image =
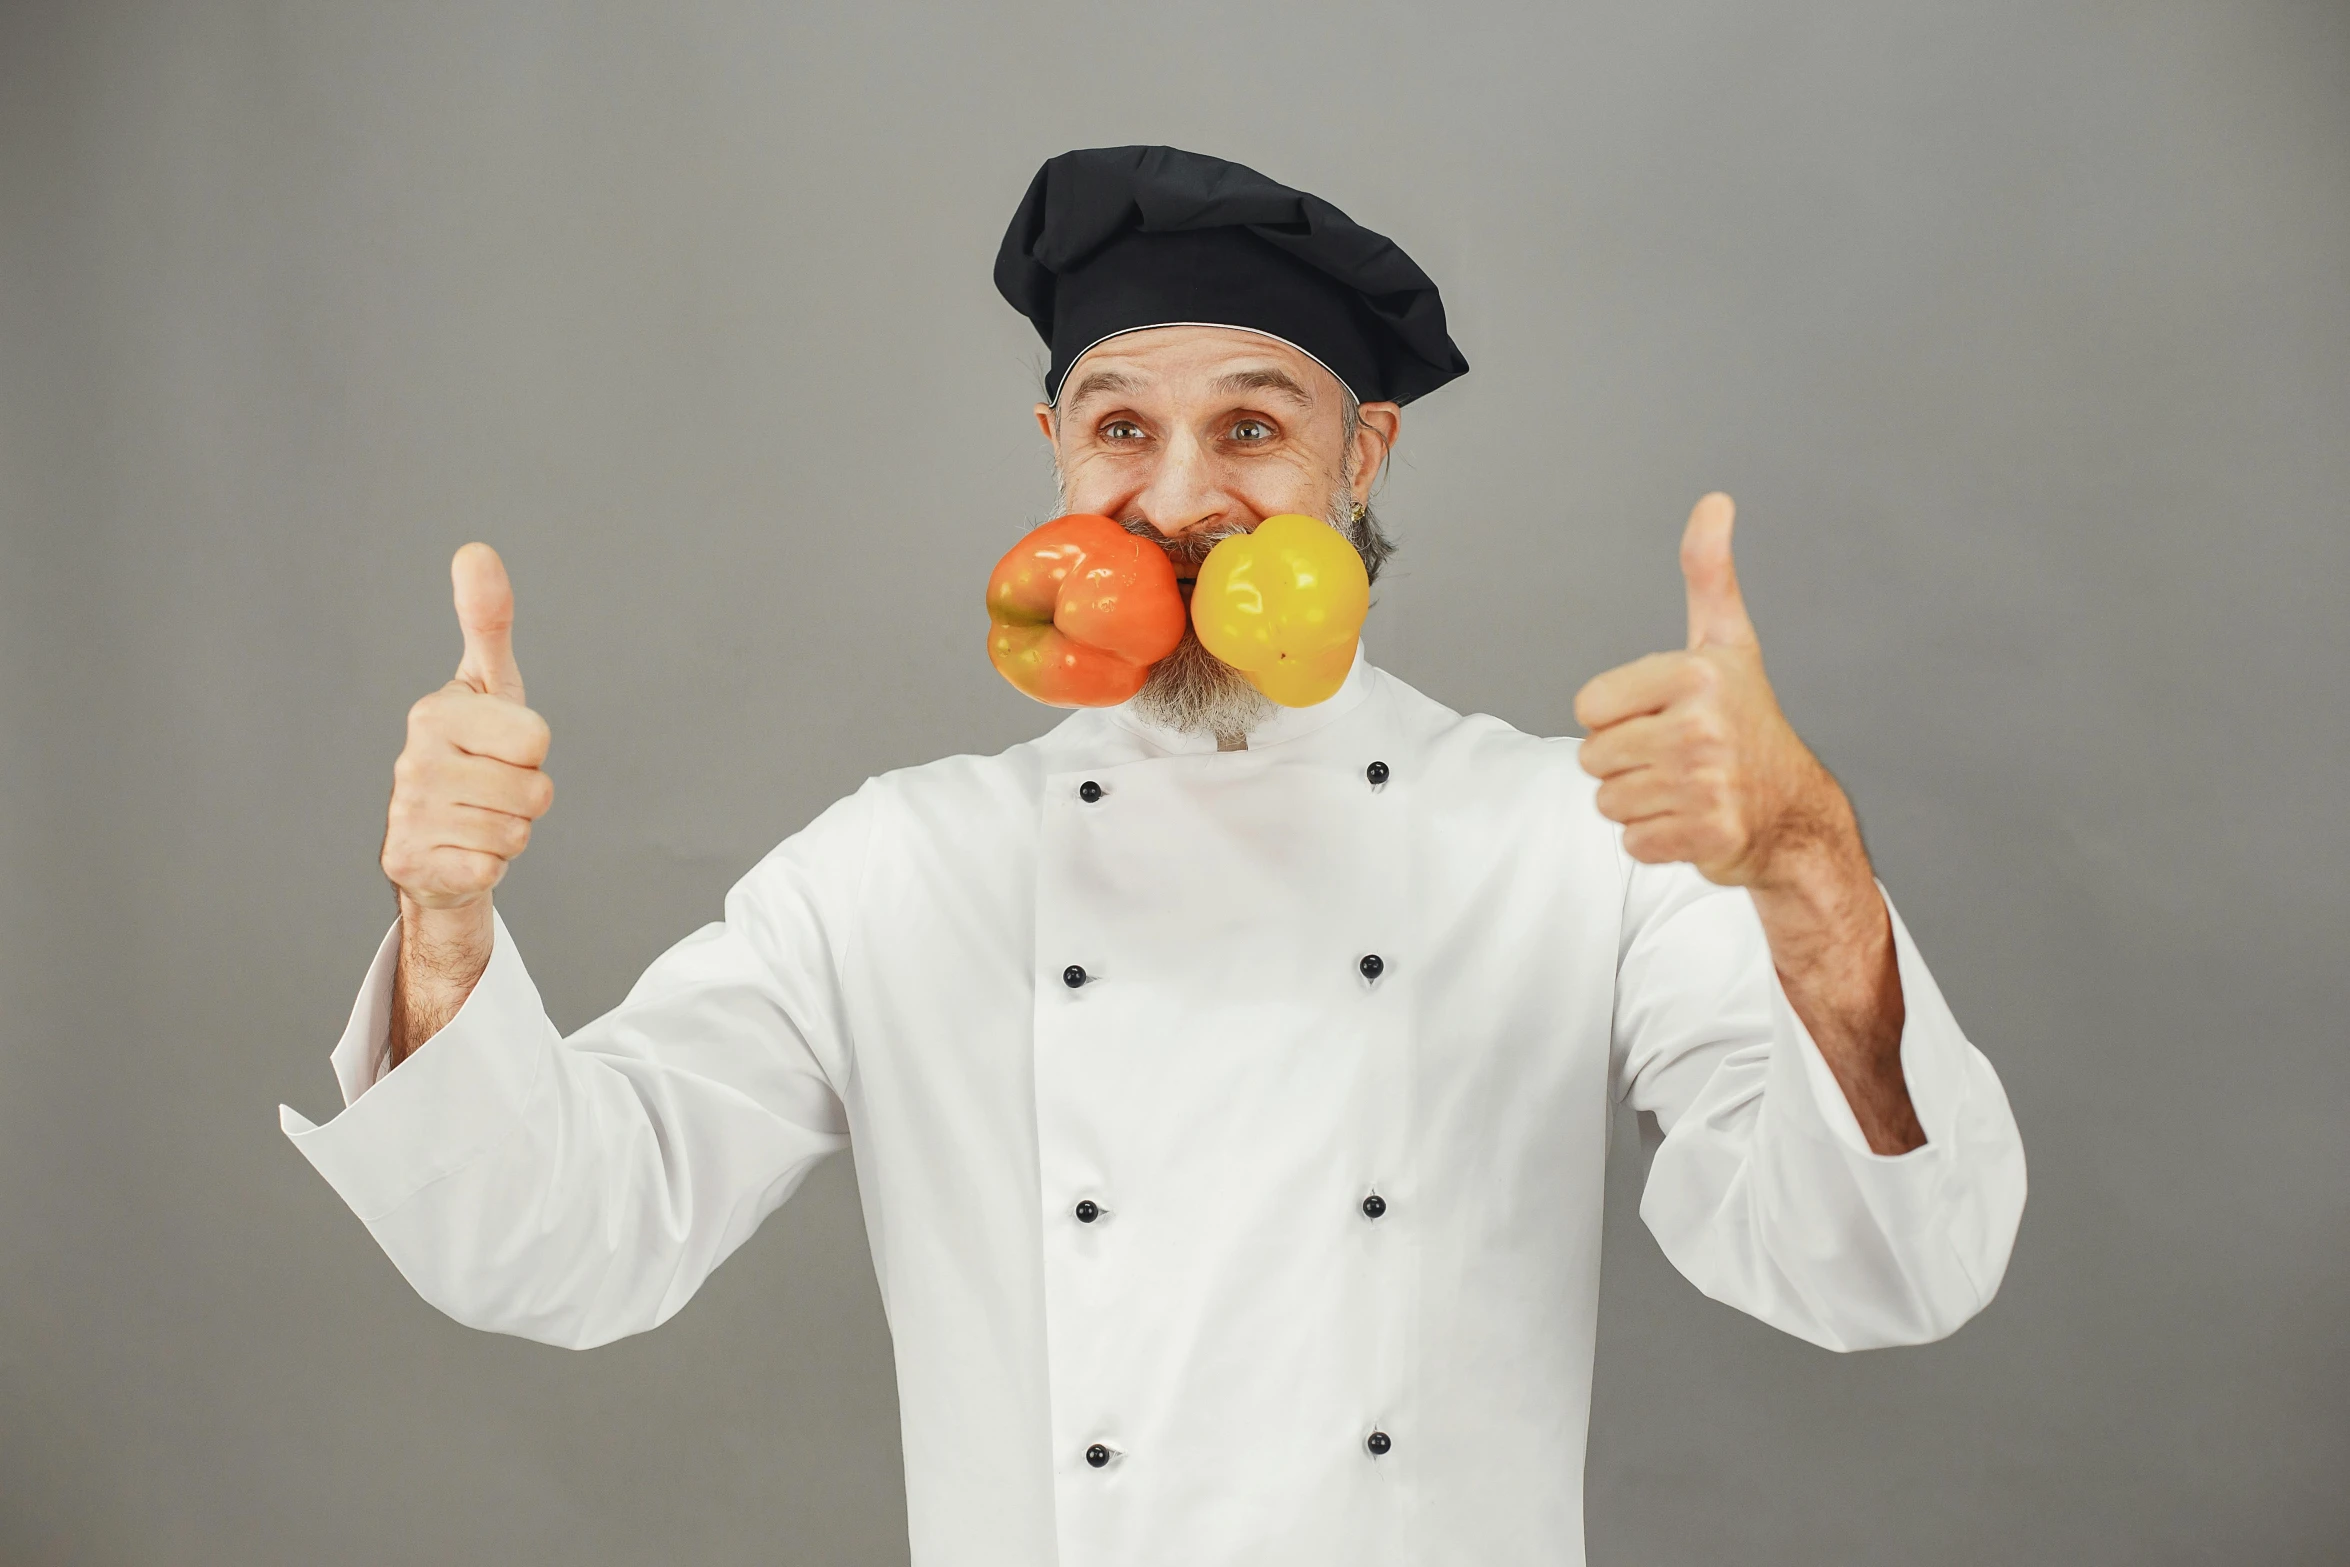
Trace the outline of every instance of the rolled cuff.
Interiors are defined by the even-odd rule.
[[[455,1016],[395,1069],[385,1070],[393,973],[397,960],[399,931],[396,922],[372,962],[342,1037],[331,1056],[346,1107],[323,1126],[280,1104],[281,1129],[362,1220],[372,1222],[396,1209],[421,1189],[477,1161],[512,1133],[557,1040],[554,1029],[502,919],[493,914],[493,945],[488,965]]]
[[[1773,999],[1782,1040],[1795,1039],[1798,1050],[1774,1050],[1766,1096],[1780,1135],[1794,1134],[1766,1179],[1773,1192],[1765,1207],[1782,1213],[1864,1211],[1891,1267],[1879,1282],[1877,1311],[1865,1306],[1870,1289],[1856,1290],[1841,1306],[1829,1303],[1842,1289],[1820,1287],[1816,1305],[1829,1333],[1797,1332],[1838,1349],[1922,1341],[1947,1335],[1990,1301],[2002,1280],[2025,1200],[2026,1175],[2020,1138],[1995,1071],[1967,1039],[1888,897],[1905,1013],[1900,1057],[1912,1106],[1928,1141],[1900,1155],[1870,1151],[1847,1100],[1774,976]],[[1844,1219],[1801,1228],[1819,1238],[1861,1234]],[[1852,1243],[1856,1258],[1877,1250],[1847,1241],[1829,1244],[1828,1251]],[[1797,1151],[1806,1145],[1828,1156],[1808,1158]],[[1790,1242],[1783,1261],[1805,1249]]]

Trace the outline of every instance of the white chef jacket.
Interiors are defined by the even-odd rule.
[[[1640,1211],[1669,1258],[1703,1291],[1816,1344],[1845,1350],[1938,1339],[1982,1307],[2000,1283],[2026,1192],[2022,1146],[1997,1076],[1963,1036],[1897,916],[1904,1070],[1927,1145],[1877,1157],[1776,980],[1749,896],[1627,857],[1568,741],[1455,714],[1360,660],[1331,701],[1279,714],[1238,753],[1152,726],[1127,709],[1080,711],[1035,742],[879,776],[774,850],[730,891],[724,917],[662,955],[615,1011],[562,1038],[501,920],[488,967],[455,1019],[380,1082],[397,931],[385,938],[334,1057],[348,1107],[324,1127],[282,1110],[283,1126],[424,1297],[463,1323],[568,1346],[594,1346],[664,1322],[825,1156],[854,1141],[865,1222],[895,1345],[913,1562],[1081,1567],[1582,1562],[1580,1507],[1611,1106],[1625,1099],[1663,1128]]]

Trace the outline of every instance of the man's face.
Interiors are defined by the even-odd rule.
[[[1275,339],[1226,327],[1169,326],[1118,335],[1083,355],[1066,376],[1059,411],[1038,403],[1035,417],[1054,450],[1063,511],[1104,514],[1168,549],[1187,600],[1201,559],[1220,538],[1249,531],[1269,516],[1298,512],[1346,529],[1353,504],[1366,501],[1396,434],[1401,412],[1395,403],[1364,403],[1350,433],[1343,385],[1313,358]],[[1270,710],[1243,678],[1209,656],[1188,632],[1182,647],[1156,670],[1138,703],[1148,715],[1181,729],[1242,736]]]
[[[1367,499],[1399,420],[1393,403],[1362,404],[1350,461],[1342,384],[1311,357],[1275,339],[1229,328],[1173,326],[1121,334],[1083,355],[1066,376],[1057,424],[1051,407],[1039,403],[1035,416],[1054,448],[1065,508],[1147,525],[1163,541],[1247,531],[1267,517],[1288,512],[1322,517],[1342,489],[1354,500]]]

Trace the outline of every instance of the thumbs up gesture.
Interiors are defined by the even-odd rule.
[[[1624,825],[1625,851],[1644,863],[1689,862],[1714,883],[1759,887],[1771,883],[1815,848],[1841,857],[1858,849],[1857,828],[1841,789],[1786,722],[1764,672],[1759,647],[1739,589],[1730,550],[1734,507],[1729,495],[1714,493],[1703,497],[1691,514],[1679,551],[1687,589],[1689,636],[1687,650],[1653,654],[1600,675],[1578,692],[1574,713],[1590,734],[1579,750],[1581,766],[1602,781],[1596,802],[1603,815]]]
[[[452,562],[454,601],[465,649],[454,679],[410,708],[405,747],[396,762],[381,864],[407,905],[436,912],[484,906],[510,863],[527,846],[534,822],[552,805],[552,783],[541,768],[551,740],[547,723],[524,704],[524,687],[512,647],[513,593],[500,557],[486,543],[460,548]]]

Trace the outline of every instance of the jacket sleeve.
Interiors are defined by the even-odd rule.
[[[1673,1264],[1704,1293],[1808,1341],[1837,1351],[1926,1342],[1951,1334],[1990,1300],[2003,1276],[2026,1196],[2025,1163],[2019,1134],[1997,1074],[1962,1033],[1896,911],[1889,909],[1906,1012],[1900,1060],[1927,1144],[1899,1157],[1871,1153],[1842,1091],[1780,985],[1752,901],[1743,890],[1714,887],[1688,866],[1634,866],[1628,879],[1614,1033],[1620,1095],[1662,1127],[1641,1202],[1642,1217]]]
[[[863,795],[843,801],[775,851],[729,892],[723,922],[700,929],[657,960],[615,1010],[564,1039],[552,1022],[501,918],[488,967],[454,1019],[395,1069],[382,1073],[398,927],[378,951],[334,1060],[347,1108],[320,1126],[281,1106],[282,1128],[366,1225],[397,1268],[425,1299],[464,1324],[581,1349],[663,1323],[823,1158],[848,1143],[841,1095],[850,1047],[838,983],[843,908],[854,898],[870,815]]]

